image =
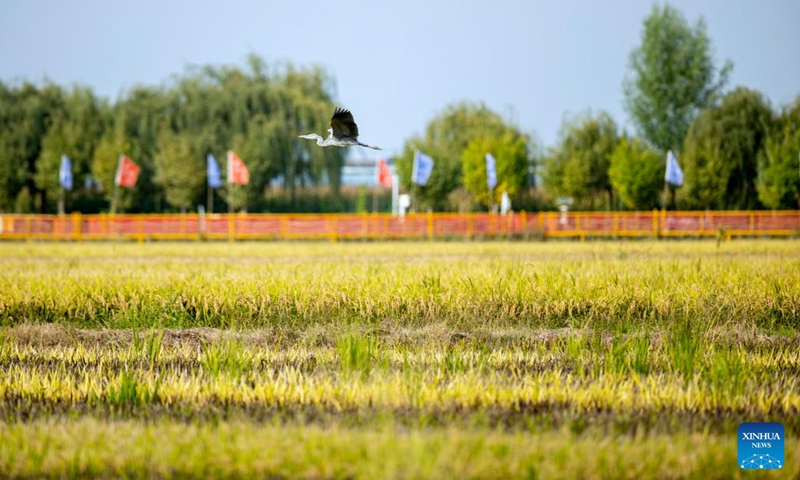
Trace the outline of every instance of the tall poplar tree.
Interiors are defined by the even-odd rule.
[[[712,48],[704,20],[700,20],[691,28],[681,12],[668,4],[663,6],[655,5],[650,15],[645,19],[640,44],[630,55],[631,75],[623,79],[624,105],[640,136],[662,151],[673,150],[678,151],[693,120],[701,110],[711,105],[727,81],[733,64],[728,60],[720,71],[716,70],[712,56]]]

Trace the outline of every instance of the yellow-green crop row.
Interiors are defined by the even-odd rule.
[[[520,243],[418,242],[399,243],[94,244],[1,243],[0,254],[0,477],[18,478],[708,478],[745,478],[736,463],[736,428],[743,421],[780,421],[787,430],[786,466],[775,478],[798,478],[800,468],[800,320],[800,241],[737,241],[726,243],[688,241],[672,242]]]
[[[0,477],[106,478],[110,477],[253,478],[692,478],[745,478],[736,463],[736,426],[743,421],[782,421],[791,439],[800,431],[800,355],[794,338],[726,336],[724,331],[704,338],[694,375],[687,382],[672,362],[671,331],[649,335],[649,373],[631,371],[633,364],[617,363],[619,351],[633,356],[640,337],[595,336],[589,331],[562,331],[555,335],[534,331],[507,331],[498,338],[484,333],[458,336],[368,332],[343,334],[335,329],[323,329],[311,338],[284,339],[275,331],[220,332],[211,329],[91,332],[41,326],[5,329],[0,353]],[[786,467],[775,478],[793,478],[799,473],[800,445],[787,440]],[[731,354],[740,359],[718,371]]]
[[[526,327],[531,328],[588,327],[607,329],[635,329],[643,325],[663,327],[689,319],[746,330],[797,331],[800,321],[800,241],[764,242],[734,242],[715,247],[713,242],[601,244],[573,247],[569,244],[488,244],[451,243],[348,244],[344,245],[271,243],[229,246],[229,254],[218,245],[71,245],[3,244],[0,264],[0,325],[48,322],[65,323],[84,328],[175,327],[208,326],[222,328],[282,327],[302,330],[319,324],[391,325],[416,328],[439,322],[453,329]]]
[[[720,346],[701,336],[694,347],[698,354],[687,368],[674,360],[686,346],[676,342],[680,332],[593,339],[588,332],[575,332],[545,341],[536,339],[536,332],[518,332],[520,346],[490,347],[478,338],[453,342],[430,341],[422,345],[400,342],[388,335],[383,341],[379,333],[343,335],[332,340],[334,345],[309,347],[301,342],[267,340],[262,343],[233,338],[163,344],[165,331],[133,332],[128,343],[62,345],[32,340],[26,345],[13,340],[20,335],[12,329],[0,345],[0,365],[5,373],[0,381],[0,414],[9,420],[36,414],[62,414],[75,408],[102,414],[135,415],[151,412],[202,417],[223,413],[255,412],[261,417],[312,413],[333,419],[379,416],[428,419],[435,422],[455,416],[480,418],[488,412],[495,423],[512,423],[521,416],[536,421],[607,418],[613,426],[615,417],[624,419],[623,427],[633,421],[657,428],[660,419],[689,419],[705,427],[721,416],[730,420],[782,419],[790,429],[800,428],[800,354],[794,341],[764,339],[750,350],[732,340]],[[35,327],[23,330],[29,338]],[[730,430],[730,423],[715,428]]]
[[[643,436],[637,434],[611,438],[599,431],[577,435],[567,429],[511,433],[495,430],[474,430],[452,427],[418,429],[384,424],[369,429],[271,424],[264,425],[243,421],[198,424],[169,420],[146,422],[83,418],[76,420],[41,420],[26,424],[0,424],[0,476],[15,478],[194,478],[412,479],[449,478],[469,479],[536,478],[592,479],[701,478],[712,480],[753,478],[753,472],[738,469],[735,437],[703,433]],[[770,473],[769,478],[791,479],[800,475],[800,447],[787,442],[785,470]]]

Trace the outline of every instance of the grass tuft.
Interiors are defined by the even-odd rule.
[[[369,335],[364,336],[356,334],[349,334],[340,338],[336,343],[336,350],[338,357],[341,371],[346,374],[355,374],[364,379],[368,377],[379,360],[378,356],[379,346],[378,340],[375,336]]]

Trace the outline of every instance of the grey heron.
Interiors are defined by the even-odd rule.
[[[362,143],[357,140],[358,134],[358,127],[354,120],[352,113],[348,110],[336,107],[330,121],[331,128],[327,130],[329,133],[328,137],[324,139],[319,135],[315,133],[300,135],[299,138],[316,139],[318,145],[322,147],[333,146],[344,147],[357,145],[377,150],[382,150],[378,147],[369,145]]]

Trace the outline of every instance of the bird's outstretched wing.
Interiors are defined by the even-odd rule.
[[[349,137],[355,140],[358,136],[358,128],[354,120],[352,113],[348,110],[337,107],[335,110],[330,122],[334,137],[339,138]]]

